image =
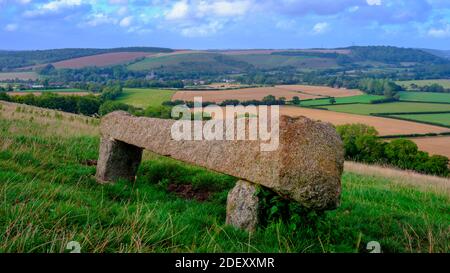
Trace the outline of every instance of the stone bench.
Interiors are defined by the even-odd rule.
[[[339,204],[341,188],[341,175],[343,170],[344,154],[342,142],[333,126],[327,123],[318,122],[302,117],[294,118],[281,116],[279,126],[279,148],[269,152],[260,151],[260,140],[208,140],[177,141],[171,138],[171,126],[177,121],[133,116],[121,110],[104,116],[101,122],[101,142],[96,177],[97,181],[101,183],[113,182],[118,179],[134,180],[142,155],[143,149],[165,156],[232,176],[240,179],[228,195],[227,208],[227,223],[252,231],[258,223],[257,214],[258,199],[255,195],[258,184],[269,188],[283,196],[297,202],[310,209],[318,210],[335,209]]]

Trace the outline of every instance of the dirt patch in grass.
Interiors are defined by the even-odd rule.
[[[168,191],[173,193],[179,197],[186,199],[194,199],[201,202],[208,200],[212,193],[213,192],[203,189],[196,189],[190,184],[175,184],[173,183],[168,185],[167,189]]]

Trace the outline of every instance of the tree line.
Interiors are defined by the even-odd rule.
[[[362,124],[349,124],[338,126],[336,128],[342,139],[344,144],[346,159],[361,162],[368,163],[387,164],[402,169],[413,170],[421,173],[442,176],[449,176],[450,171],[448,166],[449,160],[446,156],[434,155],[431,156],[427,153],[419,150],[417,145],[411,140],[399,138],[387,142],[378,137],[378,133],[374,127],[369,126]]]
[[[80,114],[91,116],[99,114],[102,105],[115,99],[123,93],[121,85],[112,85],[110,86],[103,86],[102,89],[101,95],[88,95],[84,96],[70,95],[60,95],[53,93],[45,92],[37,96],[31,93],[23,96],[11,96],[4,92],[0,92],[0,100],[31,105],[39,107],[58,110],[71,113]]]

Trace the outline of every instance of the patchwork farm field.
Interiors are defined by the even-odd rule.
[[[33,89],[17,91],[20,92],[45,92],[49,93],[56,92],[61,93],[66,92],[70,93],[85,92],[90,92],[85,90],[74,88],[65,88],[61,89],[49,89],[39,90]]]
[[[293,56],[279,55],[257,54],[239,54],[235,55],[232,54],[234,59],[248,63],[253,65],[258,68],[267,69],[283,66],[290,66],[298,68],[313,68],[317,69],[326,68],[333,68],[338,67],[337,62],[333,59],[313,57],[311,56]]]
[[[277,85],[276,88],[297,92],[307,94],[318,96],[327,97],[336,97],[334,98],[355,96],[365,94],[361,91],[356,89],[335,88],[324,86],[299,85]]]
[[[331,111],[348,113],[355,114],[366,115],[384,113],[395,113],[418,112],[429,112],[450,111],[450,104],[425,103],[403,102],[391,102],[393,103],[373,104],[359,104],[337,105],[331,105],[323,107]]]
[[[369,125],[375,127],[381,136],[398,135],[418,134],[437,133],[450,132],[450,129],[448,128],[408,121],[371,116],[352,114],[340,112],[335,112],[323,110],[306,108],[291,106],[283,106],[280,110],[282,114],[290,116],[305,116],[312,119],[329,122],[335,125],[340,125],[352,123],[360,123]]]
[[[136,107],[145,108],[149,106],[159,106],[165,101],[170,101],[172,97],[176,91],[171,90],[153,89],[124,88],[123,93],[116,101],[128,104]]]
[[[423,92],[403,91],[404,92],[399,92],[400,96],[400,100],[410,101],[427,102],[446,103],[450,103],[450,93],[443,93]]]
[[[389,115],[389,117],[395,117],[403,119],[405,119],[413,121],[424,122],[440,124],[446,126],[450,126],[450,113],[442,113],[438,114],[414,114],[394,115]]]
[[[74,91],[76,90],[70,91],[64,91],[48,90],[36,91],[30,90],[28,91],[20,91],[8,92],[8,95],[13,96],[23,96],[31,94],[38,96],[43,94],[46,93],[52,93],[60,95],[69,96],[77,96],[96,95],[101,95],[99,94],[98,94],[86,91]]]
[[[438,84],[444,87],[445,88],[450,88],[450,80],[446,79],[437,79],[435,80],[423,80],[403,81],[397,81],[396,83],[408,89],[412,89],[411,85],[414,84],[421,87],[426,86],[428,86],[434,84]]]
[[[131,61],[151,55],[151,53],[147,52],[115,52],[113,53],[108,53],[71,59],[52,63],[55,68],[73,68],[94,67],[92,66],[101,67],[122,64],[131,62]]]
[[[372,101],[375,100],[382,99],[385,97],[383,96],[373,95],[363,94],[365,95],[361,95],[346,97],[339,97],[334,99],[336,100],[335,104],[348,104],[357,103],[368,104]],[[330,100],[329,98],[323,98],[321,99],[317,99],[301,101],[301,105],[304,106],[318,106],[331,105]]]
[[[273,87],[269,87],[249,88],[230,90],[219,90],[209,91],[201,90],[177,91],[171,100],[176,100],[193,101],[195,97],[202,97],[203,101],[206,101],[219,103],[225,100],[229,100],[233,99],[241,101],[258,100],[262,100],[265,96],[272,95],[277,98],[284,97],[288,100],[292,100],[293,96],[298,96],[300,100],[320,98],[332,96],[341,97],[352,96],[361,94],[361,91],[357,90],[341,89],[318,86],[294,85],[280,85]]]
[[[0,73],[0,81],[15,80],[15,79],[24,80],[37,80],[39,77],[37,73],[33,72],[4,72]]]
[[[66,252],[67,243],[74,240],[80,243],[83,252],[203,252],[274,253],[283,252],[298,253],[367,252],[366,246],[369,241],[379,241],[384,252],[439,252],[446,253],[450,251],[448,225],[450,221],[448,183],[438,183],[444,190],[437,191],[432,180],[413,177],[417,185],[403,183],[394,176],[387,178],[379,174],[367,174],[361,164],[357,170],[344,172],[342,179],[342,192],[341,205],[337,210],[303,216],[301,224],[297,226],[290,222],[274,221],[250,234],[225,224],[227,193],[234,185],[236,179],[147,153],[138,171],[136,183],[132,184],[122,181],[112,184],[98,184],[93,177],[96,170],[95,164],[99,147],[98,120],[40,108],[0,102],[0,193],[2,200],[0,219],[0,252]],[[170,190],[170,185],[180,185],[207,193],[207,199],[201,200],[181,195]],[[27,111],[16,111],[17,107]]]
[[[450,137],[446,136],[442,136],[444,137],[432,137],[416,138],[412,138],[410,139],[418,145],[419,149],[435,155],[442,155],[447,157],[450,158]]]
[[[182,52],[180,53],[163,53],[148,57],[138,62],[132,64],[128,66],[128,69],[136,71],[150,70],[163,67],[169,68],[176,71],[179,66],[183,66],[187,64],[200,68],[208,70],[209,69],[213,69],[216,71],[221,71],[233,69],[234,67],[222,62],[221,61],[220,57],[224,55],[213,53]]]

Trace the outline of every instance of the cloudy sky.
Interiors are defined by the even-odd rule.
[[[421,47],[443,49],[450,49],[450,0],[172,0],[0,0],[0,49],[36,49],[70,47],[158,46],[176,48],[207,49],[218,48],[222,49],[235,48],[292,48],[337,47],[353,45],[391,45],[409,47]]]

